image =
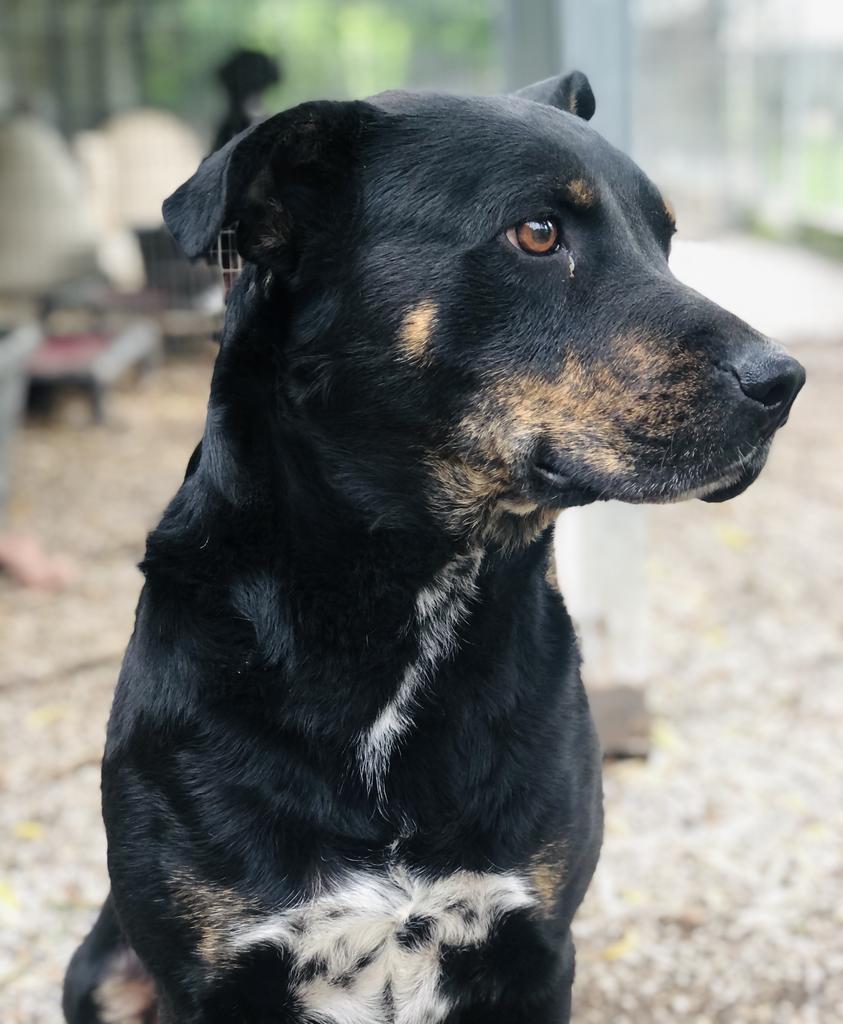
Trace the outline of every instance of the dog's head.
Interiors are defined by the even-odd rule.
[[[738,494],[755,479],[805,377],[802,368],[765,337],[672,277],[668,264],[674,214],[645,173],[586,124],[595,102],[585,77],[575,72],[508,97],[478,98],[387,93],[366,102],[304,104],[251,128],[211,157],[165,204],[165,220],[189,256],[208,250],[220,229],[236,223],[239,250],[254,267],[239,283],[223,346],[235,344],[244,317],[272,353],[273,398],[290,433],[306,440],[312,472],[342,491],[372,518],[417,516],[419,504],[451,532],[521,536],[547,521],[548,510],[603,499],[658,503],[696,496],[720,501]]]

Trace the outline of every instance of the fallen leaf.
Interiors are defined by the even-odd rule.
[[[743,528],[732,523],[722,523],[717,525],[716,532],[722,543],[727,547],[734,550],[740,550],[746,547],[752,541],[752,535]]]
[[[636,929],[628,929],[618,941],[604,948],[601,955],[604,960],[609,961],[619,960],[635,950],[639,943],[639,936]]]
[[[0,881],[0,905],[16,910],[19,906],[19,902],[18,898],[10,884]]]
[[[26,722],[30,727],[41,728],[48,726],[64,717],[67,711],[66,706],[55,704],[48,704],[32,710],[26,717]]]
[[[651,726],[651,740],[654,747],[669,752],[677,752],[685,749],[686,745],[680,734],[670,723],[663,719],[655,719]]]
[[[24,820],[14,823],[12,830],[13,834],[16,838],[28,841],[35,841],[39,839],[43,836],[45,830],[43,825],[39,822],[31,820]]]
[[[622,891],[621,895],[625,903],[630,906],[635,907],[641,906],[647,903],[648,899],[646,895],[642,890],[630,888]]]

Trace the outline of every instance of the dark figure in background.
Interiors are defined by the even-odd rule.
[[[228,95],[228,109],[214,140],[212,152],[222,148],[231,138],[263,119],[266,114],[263,104],[262,95],[266,89],[281,82],[283,77],[281,67],[276,60],[258,51],[242,49],[234,52],[217,70],[216,75]],[[237,255],[233,229],[228,229],[214,242],[206,257],[209,264],[218,266],[222,273],[226,299],[240,269],[240,261]]]
[[[257,51],[243,49],[234,52],[218,69],[216,75],[228,95],[228,109],[215,137],[213,149],[219,149],[234,136],[265,116],[262,100],[262,95],[266,89],[281,82],[282,70],[275,59]]]

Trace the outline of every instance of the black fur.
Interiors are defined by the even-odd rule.
[[[596,109],[596,102],[589,81],[582,72],[575,71],[561,77],[552,77],[519,90],[515,95],[537,102],[554,106],[577,116],[587,121],[593,117]]]
[[[603,498],[656,502],[699,492],[718,500],[750,484],[801,383],[801,369],[750,328],[674,280],[666,266],[672,217],[642,172],[583,123],[595,106],[585,77],[577,73],[516,98],[476,99],[389,93],[367,102],[306,104],[244,132],[211,158],[165,204],[166,221],[188,255],[201,254],[223,226],[235,224],[248,263],[231,296],[203,437],[182,486],[149,539],[143,567],[146,580],[114,701],[103,768],[103,799],[113,894],[68,974],[66,1011],[73,1024],[84,1022],[109,954],[129,943],[155,981],[161,1022],[309,1022],[305,988],[323,983],[345,992],[385,954],[421,956],[436,941],[437,990],[449,1024],[539,1024],[569,1020],[574,955],[569,927],[596,865],[601,838],[600,763],[570,620],[546,577],[554,510]],[[342,889],[349,870],[380,879],[399,870],[424,880],[468,879],[447,906],[411,908],[389,936],[335,976],[321,954],[295,961],[290,949],[308,936],[307,900]],[[458,935],[479,927],[482,910],[465,872],[526,881],[532,903],[491,919],[481,941],[437,940],[441,916]],[[373,779],[361,769],[361,740],[407,678],[416,683],[401,733]],[[547,257],[519,251],[508,228],[541,217],[559,226],[561,245]],[[282,911],[288,938],[234,947],[232,935]],[[400,1011],[394,986],[385,984],[379,1014],[388,1022]],[[349,910],[327,907],[324,928]]]

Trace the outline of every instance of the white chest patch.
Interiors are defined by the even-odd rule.
[[[418,634],[418,656],[404,671],[395,694],[360,738],[358,752],[362,774],[370,789],[381,788],[386,767],[395,744],[412,723],[412,711],[422,687],[452,650],[456,640],[456,630],[467,609],[468,602],[473,595],[483,553],[478,551],[456,557],[436,574],[430,585],[417,594],[413,626]]]
[[[490,874],[459,871],[441,878],[429,878],[395,865],[383,871],[353,871],[329,890],[298,906],[240,926],[228,939],[232,953],[263,943],[278,946],[291,955],[294,962],[294,988],[304,1010],[322,1024],[438,1024],[453,1008],[440,990],[440,951],[444,945],[473,946],[485,942],[494,924],[510,911],[535,906],[536,898],[526,879],[514,873]]]

